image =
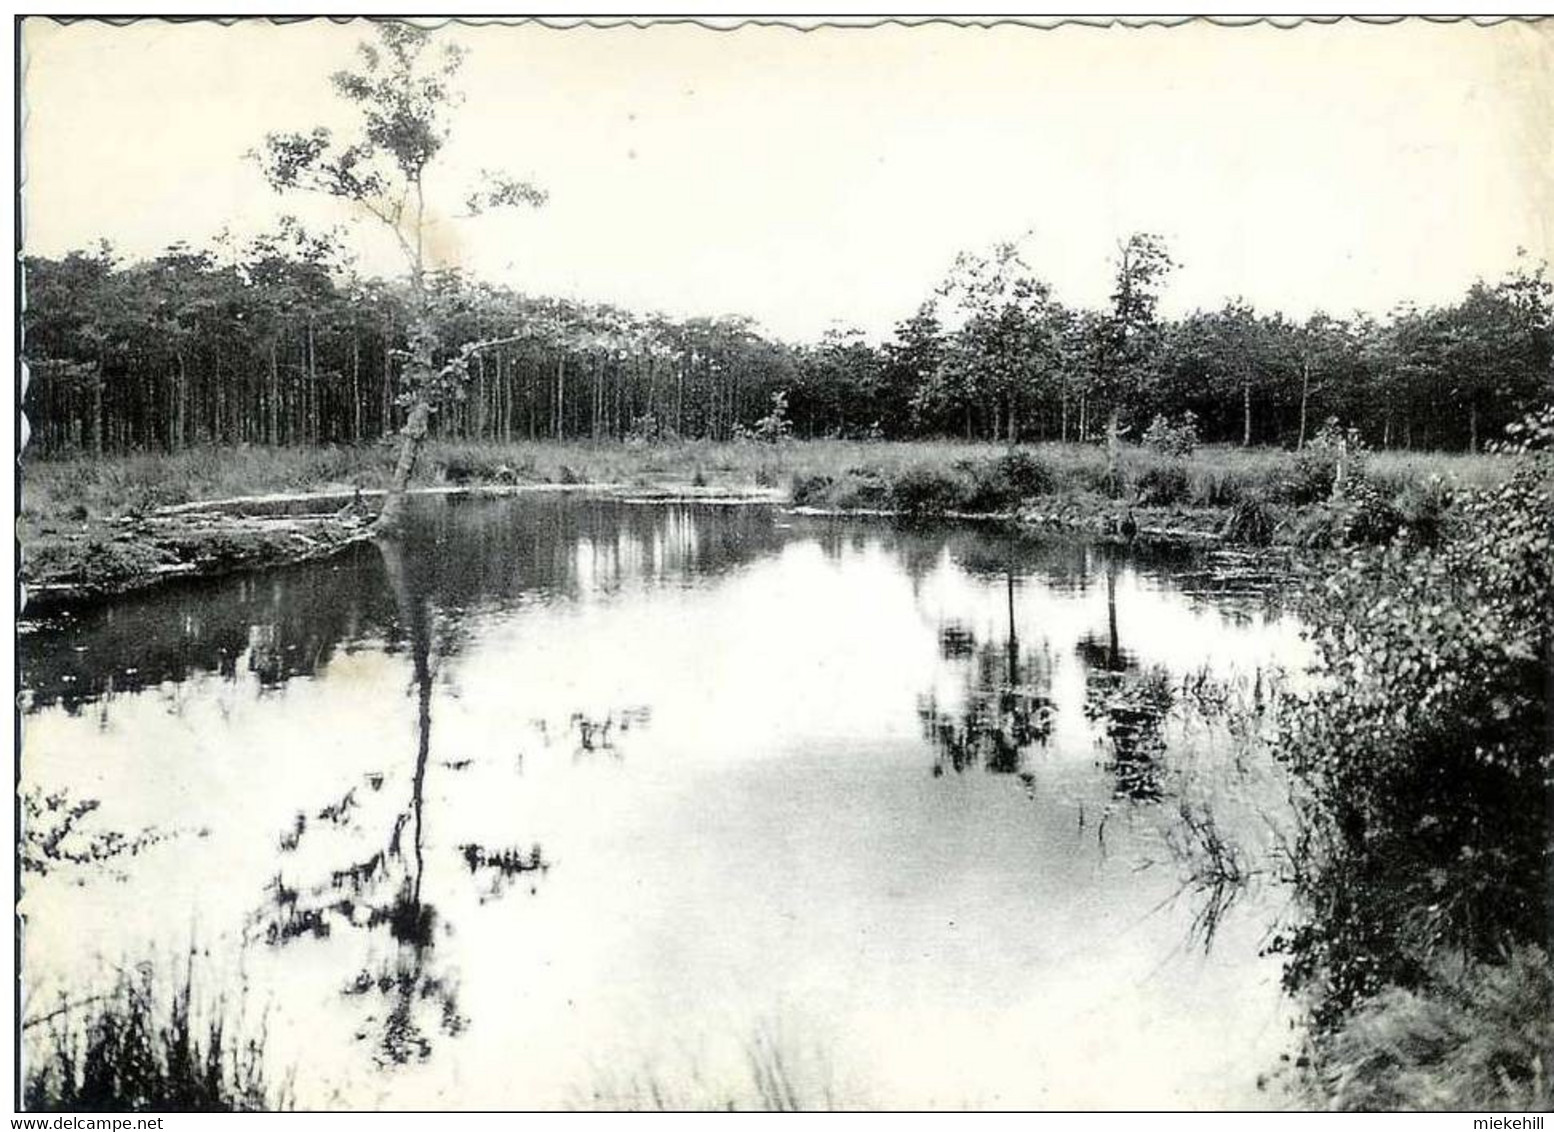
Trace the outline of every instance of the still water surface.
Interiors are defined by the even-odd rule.
[[[27,877],[24,989],[37,1008],[101,983],[115,967],[199,951],[199,970],[266,1027],[272,1069],[292,1073],[300,1107],[549,1107],[610,1102],[652,1080],[685,1104],[744,1094],[750,1049],[777,1047],[808,1097],[892,1107],[1243,1107],[1270,1103],[1255,1084],[1290,1042],[1277,959],[1260,955],[1284,897],[1272,882],[1242,894],[1205,947],[1203,905],[1178,856],[1184,798],[1213,807],[1230,836],[1264,839],[1280,792],[1271,765],[1247,763],[1226,729],[1170,704],[1185,681],[1246,700],[1305,658],[1297,624],[1261,595],[1220,586],[1196,556],[1137,552],[965,525],[923,529],[790,515],[765,506],[638,505],[577,495],[496,500],[422,500],[400,547],[359,546],[325,563],[165,590],[33,623],[20,642],[27,704],[23,788],[101,801],[94,828],[161,835],[137,854]]]

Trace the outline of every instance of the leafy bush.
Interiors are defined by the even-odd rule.
[[[833,497],[834,505],[842,509],[863,510],[880,510],[894,507],[891,487],[879,472],[855,469],[847,473]]]
[[[1191,496],[1191,482],[1186,469],[1177,462],[1154,464],[1144,469],[1136,479],[1134,487],[1138,503],[1142,505],[1174,505],[1185,501]]]
[[[1026,451],[1012,451],[990,460],[962,459],[953,464],[953,471],[962,481],[954,509],[979,514],[994,514],[1014,510],[1023,500],[1048,493],[1053,487],[1053,472],[1040,458]]]
[[[772,394],[772,408],[769,413],[758,420],[752,428],[748,429],[736,425],[735,434],[736,439],[756,441],[775,444],[791,438],[792,426],[787,414],[787,391],[778,391]]]
[[[1157,414],[1143,435],[1142,442],[1145,447],[1171,455],[1188,456],[1193,454],[1199,443],[1197,415],[1188,409],[1176,424],[1163,414]]]
[[[468,483],[480,476],[481,468],[473,461],[461,455],[453,455],[442,461],[438,469],[442,479],[451,484],[460,485]]]
[[[449,484],[457,486],[482,483],[511,484],[520,482],[533,474],[533,460],[520,461],[517,465],[508,462],[495,452],[483,452],[477,449],[472,451],[451,451],[436,464],[439,477]],[[308,482],[320,482],[316,479]]]
[[[1444,537],[1452,501],[1452,490],[1441,477],[1436,475],[1423,482],[1409,482],[1397,497],[1396,506],[1411,539],[1419,545],[1434,546]]]
[[[1333,496],[1341,467],[1346,481],[1362,478],[1364,474],[1366,449],[1357,429],[1342,429],[1335,418],[1329,418],[1311,441],[1297,454],[1288,479],[1284,485],[1284,497],[1297,505],[1323,502]]]
[[[890,485],[890,501],[896,509],[911,517],[918,517],[940,514],[956,509],[962,498],[962,486],[954,476],[931,467],[917,466],[903,471]]]
[[[995,462],[998,472],[1009,484],[1019,498],[1029,498],[1051,492],[1054,488],[1055,478],[1052,470],[1046,462],[1032,452],[1017,450],[999,457]]]
[[[1313,992],[1317,1026],[1330,1028],[1359,1003],[1390,986],[1417,987],[1443,950],[1490,962],[1502,946],[1520,941],[1547,947],[1550,930],[1547,884],[1554,862],[1550,792],[1554,790],[1548,687],[1554,635],[1554,413],[1547,410],[1522,428],[1512,474],[1497,485],[1463,495],[1455,502],[1447,536],[1435,547],[1417,548],[1402,540],[1354,550],[1330,563],[1306,600],[1307,621],[1315,627],[1317,688],[1293,710],[1282,752],[1299,782],[1303,833],[1294,881],[1307,918],[1275,942],[1287,956],[1286,982]]]
[[[794,478],[790,491],[791,502],[796,506],[821,506],[825,504],[834,481],[832,477],[825,475],[799,475]]]
[[[953,471],[966,482],[957,487],[958,500],[951,506],[971,513],[986,514],[999,513],[1010,509],[1018,503],[1019,496],[996,461],[959,460],[953,466]]]
[[[1392,540],[1402,528],[1404,522],[1402,514],[1378,489],[1366,481],[1357,480],[1336,508],[1339,519],[1338,534],[1340,544],[1348,546],[1372,546],[1384,544]]]

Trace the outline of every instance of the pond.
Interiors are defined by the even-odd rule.
[[[1306,654],[1297,623],[1263,588],[1228,582],[1201,551],[1149,552],[968,524],[927,527],[793,515],[766,505],[654,504],[559,494],[498,499],[418,499],[404,540],[281,571],[194,583],[54,615],[23,627],[24,793],[96,802],[71,837],[122,836],[119,850],[26,874],[23,976],[29,1016],[102,985],[115,969],[146,962],[179,968],[192,950],[197,981],[264,1033],[271,1073],[290,1074],[299,1107],[547,1107],[738,1101],[771,1063],[802,1102],[891,1107],[1255,1107],[1273,1103],[1257,1084],[1292,1041],[1278,958],[1263,953],[1286,896],[1268,876],[1228,891],[1204,882],[1191,862],[1205,827],[1253,860],[1276,840],[1285,789],[1255,733]]]

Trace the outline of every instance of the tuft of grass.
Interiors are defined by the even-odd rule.
[[[263,1032],[239,1038],[221,1000],[203,1013],[196,1008],[191,962],[180,981],[164,990],[149,964],[122,974],[107,993],[73,1003],[64,1002],[55,1010],[23,1025],[28,1038],[23,1087],[24,1107],[31,1111],[160,1112],[274,1111],[290,1107],[290,1085],[273,1083],[266,1076]],[[36,1039],[28,1031],[42,1031]]]
[[[1272,543],[1276,525],[1276,519],[1272,508],[1260,498],[1254,497],[1243,500],[1233,509],[1222,530],[1223,536],[1229,541],[1251,546],[1267,546]]]
[[[1501,964],[1475,964],[1460,972],[1437,967],[1430,982],[1418,989],[1391,988],[1358,1008],[1344,1026],[1315,1045],[1306,1086],[1319,1103],[1341,1111],[1549,1111],[1554,1108],[1554,967],[1543,950],[1530,946],[1511,950]]]
[[[1147,506],[1169,506],[1189,502],[1192,497],[1192,485],[1188,469],[1175,461],[1168,463],[1159,463],[1143,470],[1135,480],[1134,491],[1138,503]]]

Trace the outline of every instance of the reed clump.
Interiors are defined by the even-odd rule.
[[[290,1107],[290,1083],[273,1081],[266,1072],[264,1028],[243,1035],[241,1011],[233,1012],[222,998],[201,1009],[195,993],[192,963],[171,986],[149,964],[121,974],[107,991],[84,999],[62,1001],[58,1007],[24,1024],[23,1103],[28,1111],[169,1112],[274,1111]]]

